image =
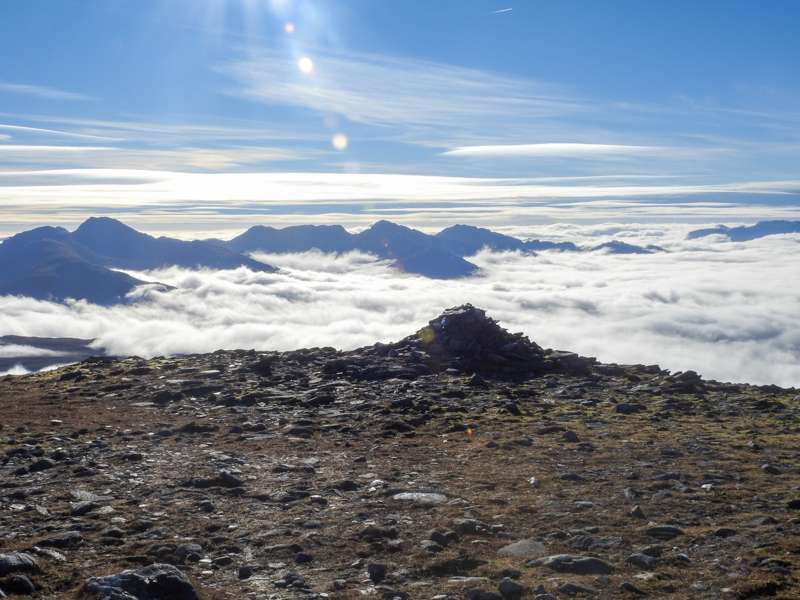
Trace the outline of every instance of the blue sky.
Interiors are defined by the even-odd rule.
[[[800,4],[791,1],[659,2],[514,2],[447,0],[417,2],[278,0],[30,0],[4,3],[0,23],[0,221],[7,232],[41,220],[73,222],[90,213],[124,212],[153,224],[177,216],[201,229],[223,217],[232,224],[284,216],[346,221],[356,215],[383,216],[425,224],[466,221],[506,223],[519,220],[658,218],[724,220],[795,215],[798,210],[800,138],[800,43],[796,35]]]

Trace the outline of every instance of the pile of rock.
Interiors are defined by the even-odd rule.
[[[513,334],[502,328],[481,309],[466,304],[445,311],[417,333],[399,342],[397,348],[415,347],[425,351],[434,365],[439,368],[455,368],[461,371],[497,375],[536,375],[544,371],[544,350],[521,333]]]

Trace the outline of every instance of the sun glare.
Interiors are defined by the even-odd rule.
[[[346,135],[342,133],[338,133],[332,136],[331,143],[333,148],[339,151],[343,151],[347,149],[348,145],[348,139]]]
[[[314,65],[312,60],[309,57],[305,56],[299,59],[297,63],[299,69],[302,73],[307,74],[312,73],[314,69]]]

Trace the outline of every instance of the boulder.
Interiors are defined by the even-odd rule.
[[[508,557],[529,559],[543,557],[546,553],[546,546],[540,542],[534,539],[524,539],[502,547],[498,551],[498,555]]]
[[[39,573],[41,570],[36,560],[32,555],[21,552],[14,552],[6,554],[0,554],[0,576],[3,576],[16,573]]]
[[[604,575],[612,573],[614,570],[610,564],[600,559],[594,557],[565,554],[558,555],[550,555],[534,562],[558,572],[582,575]]]
[[[136,570],[129,570],[113,575],[102,577],[90,578],[84,586],[83,597],[88,599],[109,600],[200,600],[200,596],[186,576],[174,566],[165,564],[155,564]]]

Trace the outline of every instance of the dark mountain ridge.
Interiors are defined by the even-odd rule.
[[[770,221],[762,221],[750,226],[744,226],[730,227],[723,225],[719,225],[713,228],[708,228],[691,231],[687,236],[687,239],[696,239],[712,235],[722,235],[728,237],[731,241],[740,242],[749,241],[768,236],[785,234],[800,233],[800,221],[776,220]]]
[[[86,221],[72,234],[72,238],[78,243],[94,252],[106,265],[118,268],[140,270],[174,266],[189,268],[231,269],[244,266],[252,270],[271,272],[276,269],[234,251],[206,241],[187,241],[164,237],[154,237],[140,232],[114,219],[92,217]]]
[[[98,304],[108,305],[124,301],[126,294],[137,286],[146,283],[123,273],[117,272],[103,266],[104,260],[89,249],[72,239],[71,234],[62,228],[42,227],[10,237],[0,245],[0,295],[20,295],[38,299],[62,301],[68,298],[83,298]]]
[[[257,271],[274,272],[276,268],[253,259],[246,254],[256,252],[281,254],[317,250],[328,253],[358,251],[391,261],[398,270],[438,279],[449,279],[469,276],[477,272],[478,266],[466,259],[482,249],[531,253],[547,250],[564,251],[602,250],[615,253],[650,253],[664,250],[654,246],[642,247],[614,241],[592,248],[581,248],[570,242],[523,240],[474,226],[454,225],[433,235],[382,219],[359,233],[351,233],[339,225],[305,225],[280,228],[256,225],[230,241],[216,240],[187,241],[165,237],[155,237],[138,231],[117,220],[105,217],[91,217],[72,232],[59,227],[42,227],[18,234],[0,243],[0,295],[18,295],[61,302],[71,297],[105,305],[125,302],[132,289],[147,283],[114,269],[145,270],[174,266],[195,269],[229,269],[244,267]]]
[[[15,235],[0,243],[0,295],[17,295],[46,300],[62,301],[69,298],[84,299],[97,304],[108,305],[125,302],[127,296],[134,288],[148,283],[113,269],[145,270],[171,266],[194,268],[228,269],[244,266],[253,270],[272,272],[275,268],[206,241],[186,241],[168,238],[157,238],[141,233],[114,219],[91,217],[72,233],[63,228],[42,227]]]

